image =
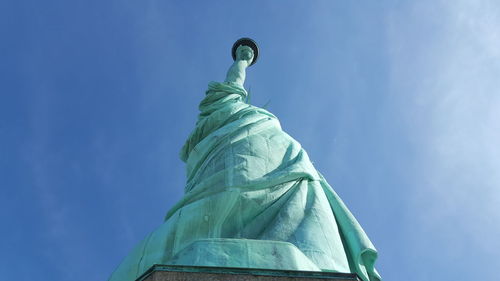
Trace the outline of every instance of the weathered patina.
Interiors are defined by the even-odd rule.
[[[199,105],[200,112],[196,126],[183,147],[180,156],[187,166],[187,180],[184,197],[167,213],[164,223],[144,239],[129,255],[111,276],[110,281],[133,281],[154,264],[201,266],[240,267],[311,271],[326,271],[356,274],[365,281],[375,281],[381,278],[373,267],[378,253],[354,217],[324,178],[314,167],[305,151],[298,142],[283,131],[277,118],[266,110],[246,103],[247,92],[243,86],[246,68],[254,61],[255,47],[237,44],[234,54],[235,59],[223,83],[210,82],[204,98]]]

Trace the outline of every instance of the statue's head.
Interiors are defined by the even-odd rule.
[[[241,59],[251,61],[250,64],[251,65],[255,64],[259,56],[259,49],[255,41],[249,38],[239,38],[233,45],[231,53],[234,60]],[[245,58],[252,58],[251,60]]]

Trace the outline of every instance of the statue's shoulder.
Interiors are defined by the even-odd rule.
[[[236,83],[232,82],[217,82],[213,81],[208,84],[208,88],[207,93],[208,94],[219,92],[224,92],[230,94],[237,94],[245,98],[248,94],[244,87]]]

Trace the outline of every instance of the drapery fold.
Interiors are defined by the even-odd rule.
[[[206,238],[231,238],[289,242],[294,245],[321,270],[357,273],[364,281],[375,281],[381,278],[373,267],[378,253],[359,224],[336,193],[312,164],[308,156],[299,143],[283,131],[277,118],[267,110],[244,103],[247,92],[237,84],[211,82],[205,96],[199,107],[200,113],[196,126],[180,152],[181,159],[186,162],[187,180],[184,197],[167,213],[164,223],[144,240],[119,267],[110,280],[130,280],[155,263],[167,264],[174,259],[175,255],[194,242]]]

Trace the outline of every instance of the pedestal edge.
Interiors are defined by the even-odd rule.
[[[316,278],[330,280],[344,280],[361,281],[357,274],[353,273],[343,273],[319,271],[305,271],[283,270],[264,269],[252,268],[222,267],[196,266],[170,265],[155,264],[140,276],[136,281],[143,281],[150,276],[157,272],[167,271],[174,272],[199,273],[220,274],[247,275],[266,276],[285,277],[308,278]]]

